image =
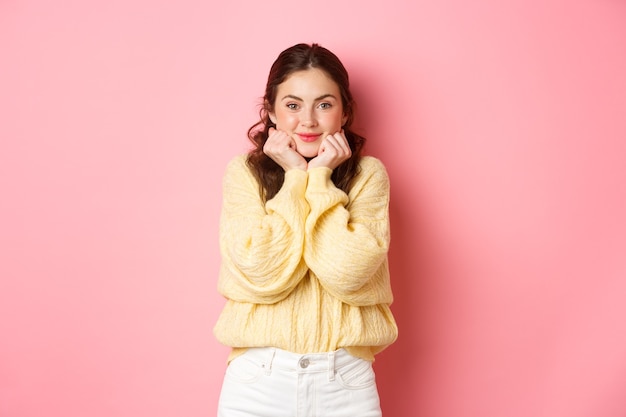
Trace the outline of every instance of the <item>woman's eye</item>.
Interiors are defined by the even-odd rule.
[[[299,106],[295,103],[289,103],[285,106],[288,106],[286,107],[292,110],[296,110],[298,107]]]
[[[318,106],[320,106],[320,108],[324,109],[328,109],[332,107],[333,106],[329,103],[322,103]]]

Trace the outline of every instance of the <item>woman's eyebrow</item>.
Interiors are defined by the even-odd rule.
[[[300,101],[304,101],[303,99],[294,95],[288,94],[283,97],[282,100],[288,99],[292,99]],[[313,101],[317,101],[325,99],[330,97],[331,98],[336,99],[336,97],[332,94],[325,94],[323,95],[318,97]]]

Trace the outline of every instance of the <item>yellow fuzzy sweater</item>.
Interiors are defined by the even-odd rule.
[[[389,180],[384,166],[378,159],[366,156],[361,159],[360,170],[348,195],[331,182],[331,170],[322,166],[308,171],[288,170],[280,192],[264,204],[259,195],[259,185],[246,163],[246,155],[240,155],[229,163],[223,181],[223,204],[220,222],[220,245],[222,258],[217,290],[228,299],[213,331],[220,342],[233,348],[229,360],[244,352],[246,348],[271,346],[298,353],[313,353],[331,351],[344,347],[355,356],[370,360],[397,338],[397,327],[389,307],[392,301],[387,256],[390,237],[389,228]]]

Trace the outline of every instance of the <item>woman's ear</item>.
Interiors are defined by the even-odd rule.
[[[348,119],[348,115],[344,113],[343,118],[342,116],[342,121],[341,126],[343,127],[346,123]]]
[[[267,112],[268,116],[270,120],[273,124],[276,124],[277,119],[272,107],[267,100],[264,103],[264,108]]]

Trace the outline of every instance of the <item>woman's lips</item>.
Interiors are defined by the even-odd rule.
[[[322,135],[320,134],[298,133],[297,133],[298,137],[304,142],[314,142]]]

